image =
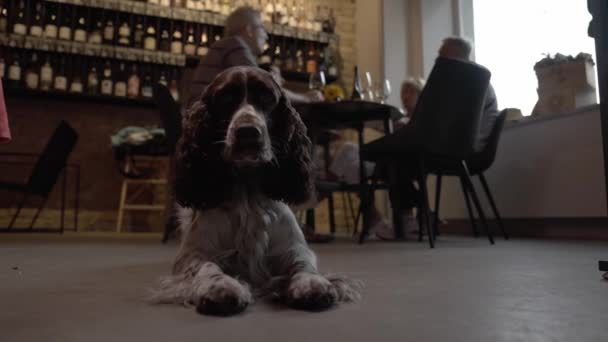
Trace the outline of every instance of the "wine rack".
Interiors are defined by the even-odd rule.
[[[178,7],[170,7],[132,0],[0,0],[0,71],[8,95],[30,97],[38,95],[67,99],[108,103],[114,101],[120,104],[151,105],[153,96],[143,91],[144,77],[148,90],[150,84],[165,83],[177,100],[179,96],[177,85],[184,69],[195,67],[208,47],[221,37],[226,16],[222,14]],[[269,38],[269,45],[262,56],[275,65],[286,65],[282,59],[295,60],[296,49],[300,57],[297,69],[282,69],[284,78],[289,81],[308,82],[309,69],[308,62],[311,58],[323,65],[324,51],[330,46],[336,47],[340,42],[337,34],[264,22]],[[111,87],[117,86],[119,76],[123,85],[134,75],[139,77],[136,84],[141,88],[129,95],[116,95],[114,91],[103,91],[101,85],[105,72],[113,76]],[[48,81],[49,73],[55,71],[61,66],[62,88],[55,89],[52,80]],[[56,34],[49,36],[46,32],[50,17]],[[81,83],[74,92],[69,85],[77,79]],[[148,37],[154,41],[152,49],[143,43]],[[329,83],[338,79],[336,74],[326,76]],[[283,55],[272,54],[277,46],[283,50]],[[62,26],[68,27],[67,38],[61,34]],[[123,26],[127,26],[126,38],[120,33]],[[92,36],[97,31],[98,41],[92,41]],[[94,79],[94,87],[89,87],[90,79]],[[108,27],[111,33],[109,38],[105,37]],[[189,52],[184,48],[189,42],[191,48]],[[15,81],[16,69],[21,74]],[[174,43],[178,44],[177,53],[173,48]],[[41,84],[46,74],[44,90]],[[37,75],[32,76],[32,69],[36,69]],[[42,69],[45,61],[46,73]],[[139,71],[129,73],[132,68]],[[190,37],[196,37],[192,44]],[[32,58],[34,53],[40,57]],[[260,66],[269,66],[261,62]]]

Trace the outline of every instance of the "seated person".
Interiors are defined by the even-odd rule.
[[[399,177],[395,188],[400,189],[391,194],[391,199],[398,199],[403,209],[402,216],[404,224],[402,227],[405,234],[411,233],[409,229],[417,224],[410,224],[413,218],[413,207],[418,204],[417,192],[414,187],[412,178],[408,178],[407,174],[412,174],[406,160],[402,165],[397,165]],[[416,117],[413,117],[411,123],[390,135],[367,144],[363,149],[364,153],[368,154],[372,154],[375,149],[381,147],[383,151],[393,146],[401,146],[409,143],[413,146],[417,145],[418,137],[416,126]],[[490,134],[495,121],[499,113],[497,107],[496,95],[491,85],[489,85],[486,95],[481,116],[480,130],[475,145],[475,150],[479,151],[483,149]],[[472,49],[472,45],[468,40],[457,37],[450,37],[443,40],[442,44],[439,50],[439,57],[470,61],[470,56]],[[394,229],[380,231],[375,233],[384,238],[394,238]],[[387,235],[382,235],[384,231]]]
[[[338,150],[329,167],[328,180],[340,180],[352,184],[359,184],[359,149],[357,144],[350,142],[345,142]],[[414,110],[418,97],[425,83],[423,79],[419,78],[410,78],[403,82],[401,89],[401,100],[406,115],[404,118],[394,122],[395,129],[399,129],[406,126]],[[373,202],[370,214],[370,221],[371,229],[380,239],[394,239],[394,230],[381,215]],[[418,225],[411,209],[404,213],[405,217],[404,222],[409,231],[418,229]],[[374,171],[375,163],[369,162],[365,162],[366,174],[371,175]],[[406,196],[409,202],[416,189],[412,189]]]

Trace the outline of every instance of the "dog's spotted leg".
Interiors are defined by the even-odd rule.
[[[248,287],[235,279],[223,273],[219,266],[211,262],[206,262],[201,267],[193,280],[193,286],[198,298],[196,305],[197,312],[201,314],[225,316],[233,315],[242,312],[249,304],[253,302],[253,297]]]
[[[299,272],[292,277],[287,291],[287,304],[297,309],[313,311],[319,311],[327,309],[333,306],[338,301],[338,294],[335,288],[329,280],[319,274],[307,272]]]

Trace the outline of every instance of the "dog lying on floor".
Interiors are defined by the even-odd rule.
[[[171,275],[162,280],[160,288],[152,296],[157,303],[178,303],[195,306],[199,314],[230,315],[241,312],[258,297],[275,297],[295,308],[314,311],[326,309],[337,303],[356,300],[359,296],[359,283],[342,277],[321,275],[317,268],[315,255],[308,247],[298,224],[288,205],[305,202],[313,191],[312,166],[310,154],[311,143],[306,134],[306,127],[270,74],[260,69],[251,67],[235,67],[221,73],[187,112],[182,122],[183,130],[176,152],[176,171],[175,194],[180,206],[180,225],[182,241]]]

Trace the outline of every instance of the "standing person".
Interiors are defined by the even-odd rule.
[[[185,104],[189,105],[202,94],[205,89],[219,73],[231,67],[240,66],[257,66],[257,56],[261,54],[268,39],[268,35],[263,24],[261,12],[251,7],[246,6],[238,8],[227,17],[224,28],[224,37],[211,45],[207,54],[201,59],[200,63],[191,75],[185,75],[182,84],[182,91],[186,100]],[[304,94],[296,93],[287,89],[283,89],[290,101],[304,103],[323,100],[321,93],[317,91]],[[270,71],[279,85],[283,85],[283,80],[278,69],[274,68]]]

